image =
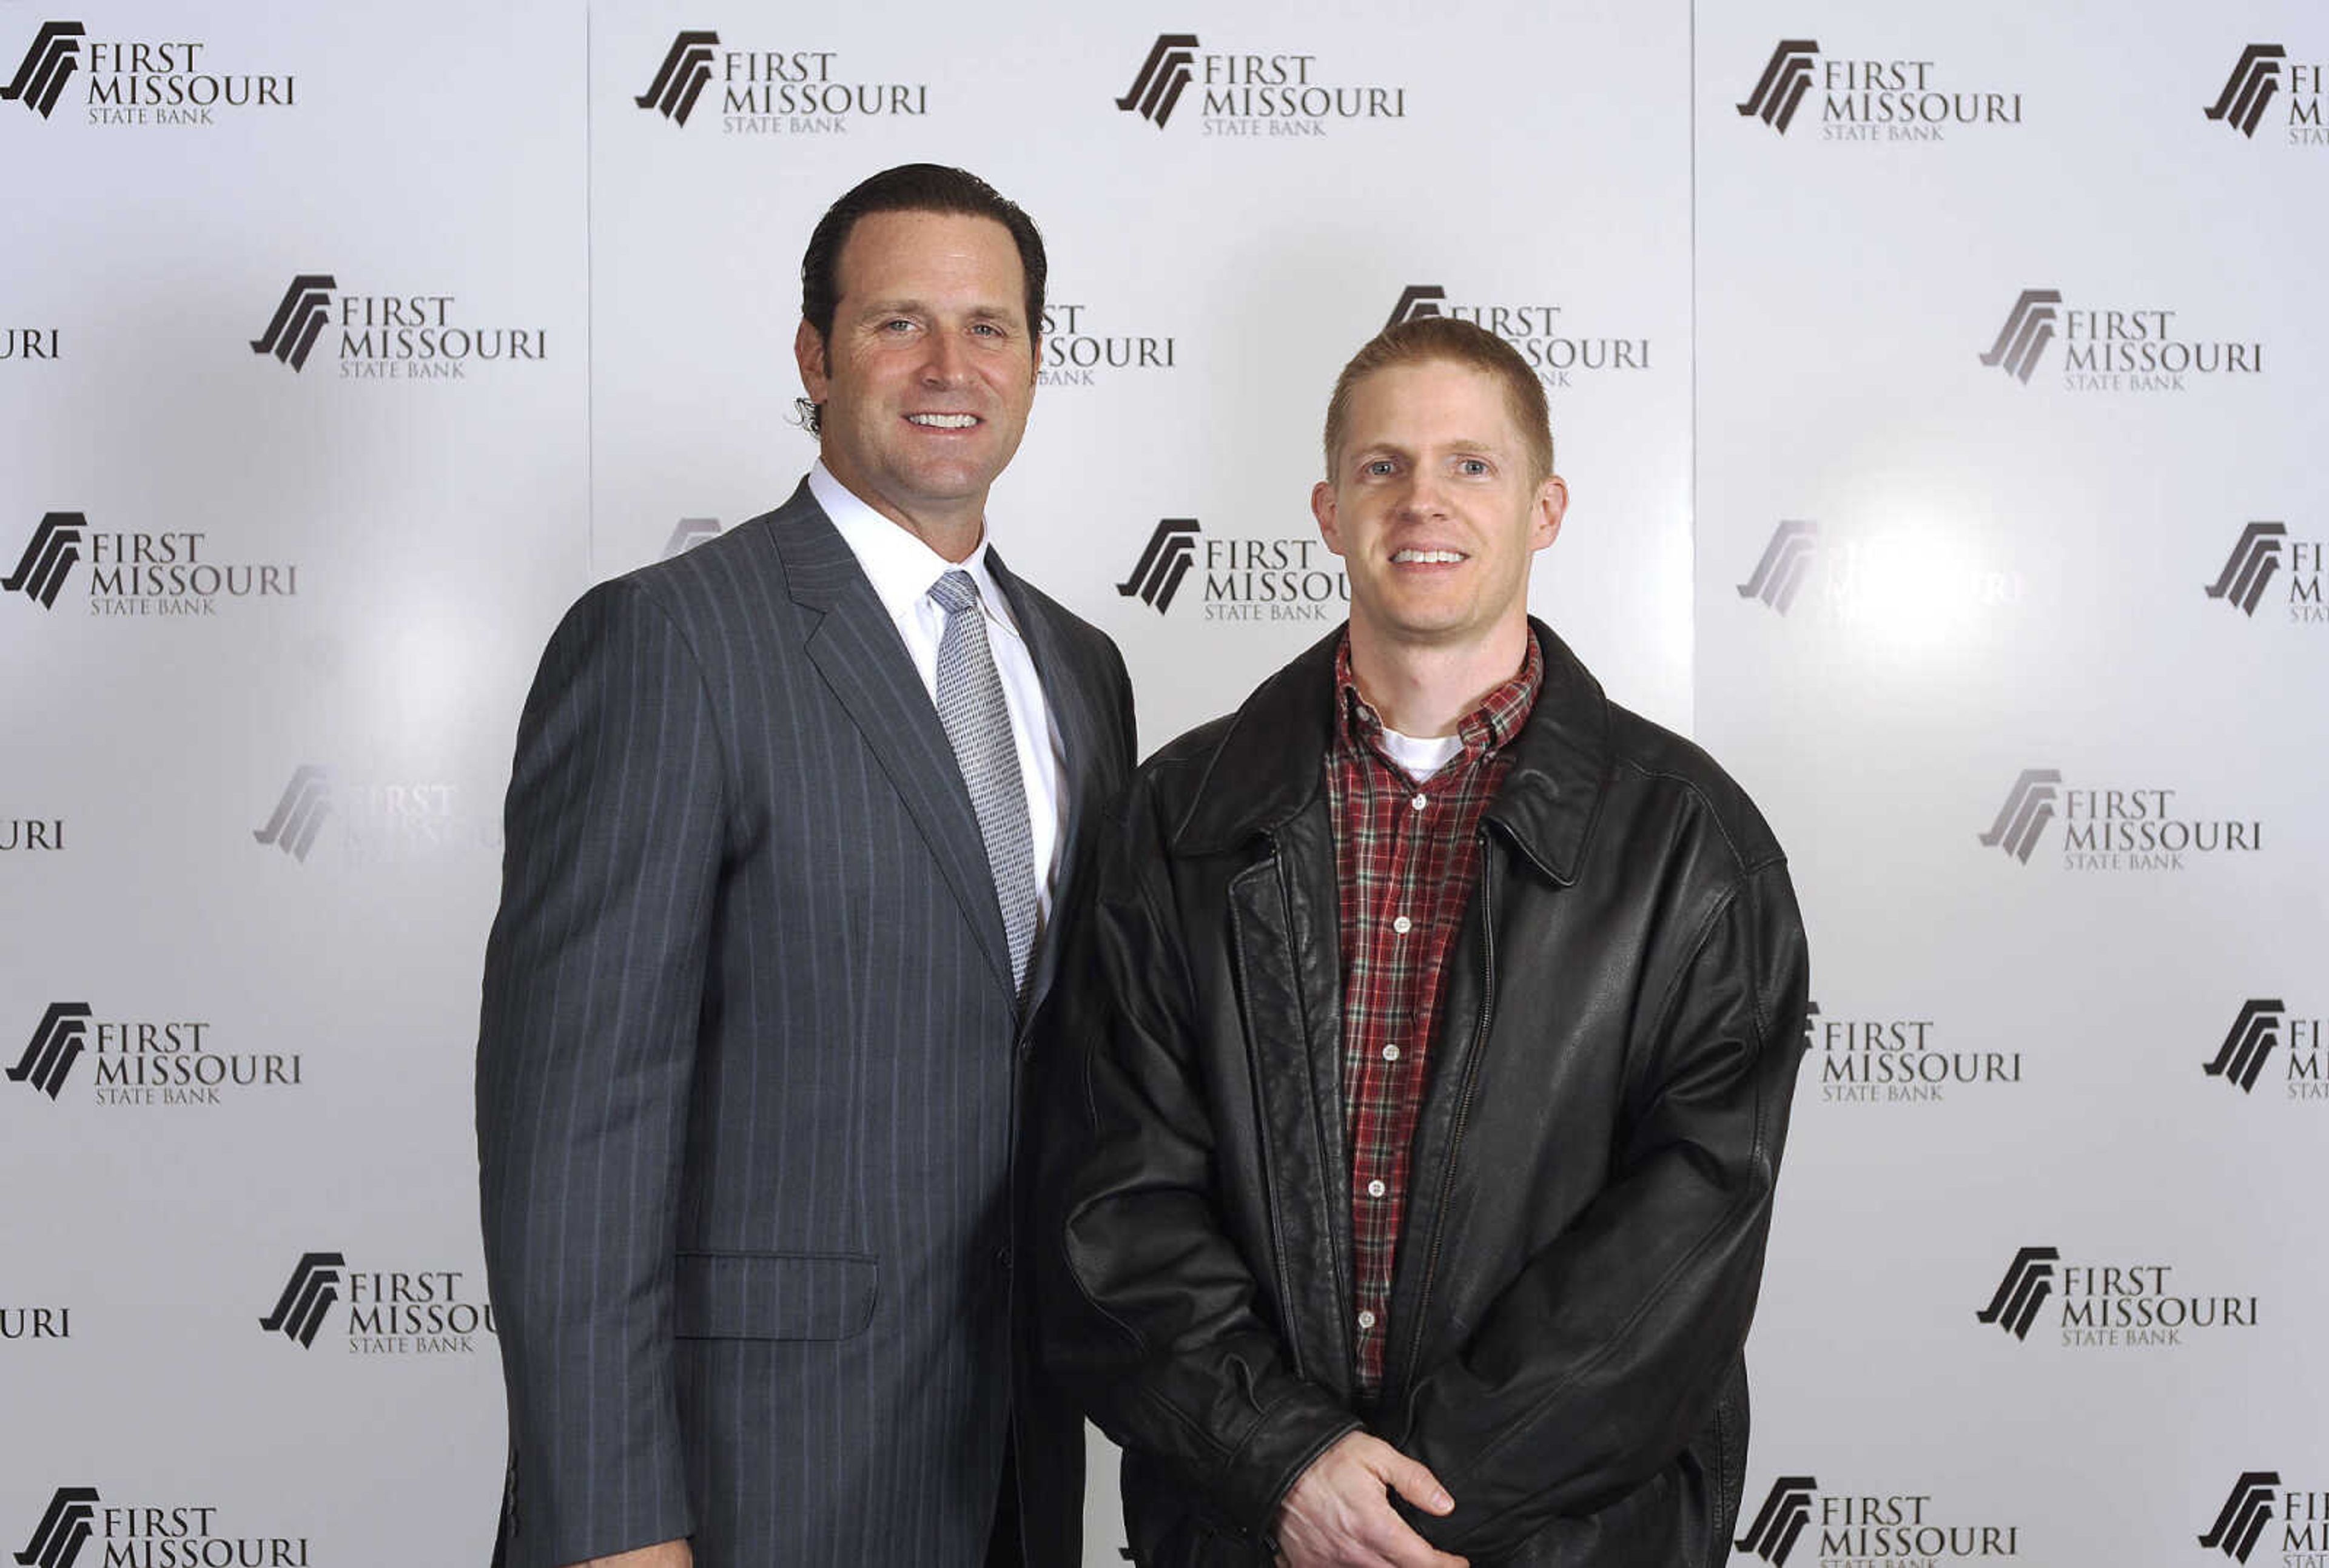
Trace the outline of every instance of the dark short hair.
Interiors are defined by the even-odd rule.
[[[1447,316],[1426,316],[1390,326],[1361,348],[1338,374],[1330,400],[1323,435],[1327,477],[1333,479],[1337,451],[1346,433],[1350,399],[1356,384],[1375,373],[1398,366],[1445,361],[1485,373],[1502,383],[1509,411],[1528,448],[1535,482],[1541,483],[1554,473],[1554,445],[1543,385],[1517,351],[1501,338],[1472,322]]]
[[[802,315],[823,345],[828,344],[841,292],[840,260],[849,237],[860,218],[882,213],[923,213],[989,218],[1010,232],[1023,266],[1027,318],[1031,335],[1041,336],[1048,263],[1042,236],[1030,215],[978,176],[958,168],[925,163],[898,165],[867,178],[834,202],[814,229],[802,260]],[[804,399],[798,402],[810,432],[817,430],[817,409]]]

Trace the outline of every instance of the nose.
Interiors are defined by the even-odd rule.
[[[1445,496],[1439,476],[1426,468],[1419,468],[1410,474],[1407,484],[1396,500],[1397,510],[1402,516],[1436,517],[1445,515]]]
[[[926,383],[935,386],[950,386],[961,383],[968,373],[965,347],[954,334],[941,331],[930,334],[922,375]]]

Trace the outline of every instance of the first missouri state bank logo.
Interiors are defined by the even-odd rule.
[[[2032,288],[2020,290],[1988,349],[1979,353],[1979,361],[2027,386],[2044,363],[2047,350],[2059,335],[2064,344],[2060,373],[2064,389],[2076,392],[2185,392],[2188,382],[2264,373],[2264,342],[2196,335],[2181,323],[2182,311],[2146,303],[2089,308],[2070,306],[2059,288]]]
[[[1208,137],[1325,137],[1336,124],[1405,118],[1405,87],[1378,84],[1353,85],[1328,80],[1319,70],[1319,55],[1305,52],[1204,52],[1195,33],[1159,33],[1149,47],[1128,89],[1112,100],[1118,110],[1136,115],[1161,131],[1164,129],[1192,88],[1196,88],[1202,134]]]
[[[1939,142],[1948,129],[1971,126],[2020,126],[2023,108],[2021,92],[1958,90],[1935,60],[1909,58],[1822,57],[1815,39],[1787,39],[1777,43],[1748,98],[1733,106],[1740,117],[1758,119],[1782,137],[1790,130],[1806,97],[1817,87],[1818,139],[1826,142]]]
[[[1199,571],[1203,619],[1212,622],[1306,621],[1340,620],[1346,612],[1349,594],[1348,576],[1317,534],[1271,537],[1208,536],[1195,518],[1164,518],[1155,525],[1127,580],[1116,585],[1120,596],[1136,599],[1162,615],[1172,609],[1192,571]]]
[[[244,1535],[222,1526],[220,1507],[208,1504],[139,1499],[136,1505],[108,1504],[94,1486],[68,1486],[56,1488],[26,1544],[13,1558],[24,1568],[75,1568],[85,1561],[108,1568],[187,1568],[201,1564],[246,1564],[255,1568],[308,1568],[311,1540],[304,1535]],[[84,1550],[94,1540],[101,1545],[85,1560]]]
[[[2329,1102],[2329,1020],[2292,1012],[2283,996],[2245,998],[2211,1056],[2202,1061],[2203,1074],[2244,1095],[2252,1095],[2268,1068],[2283,1085],[2282,1098],[2290,1100]]]
[[[929,112],[929,83],[853,80],[838,64],[840,52],[826,48],[775,50],[726,47],[717,31],[696,29],[676,33],[646,90],[631,99],[637,109],[656,114],[676,128],[685,128],[715,82],[724,135],[810,136],[846,134],[857,121],[867,117],[920,118]]]
[[[1548,390],[1570,388],[1574,375],[1583,373],[1644,371],[1650,369],[1651,340],[1645,336],[1600,335],[1579,331],[1563,305],[1518,301],[1484,303],[1449,300],[1447,288],[1437,284],[1405,285],[1385,324],[1385,328],[1410,321],[1445,316],[1467,321],[1488,331],[1516,350]]]
[[[2181,789],[2153,785],[2089,788],[2068,786],[2059,768],[2023,769],[2015,779],[1989,828],[1978,834],[1978,842],[2027,865],[2058,815],[2063,819],[2062,868],[2089,872],[2184,870],[2187,856],[2260,852],[2263,847],[2260,819],[2195,815],[2180,803]]]
[[[539,363],[547,358],[547,329],[478,324],[457,307],[457,296],[448,293],[367,294],[341,289],[335,273],[296,273],[280,296],[260,336],[248,340],[251,354],[275,359],[296,374],[304,371],[316,350],[327,342],[342,380],[464,381],[474,369],[491,364]]]
[[[2053,1245],[2018,1248],[1985,1307],[1974,1313],[1976,1322],[1997,1329],[2017,1343],[2025,1343],[2041,1319],[2057,1326],[2062,1346],[2084,1348],[2168,1347],[2183,1346],[2188,1333],[2256,1329],[2260,1318],[2258,1295],[2190,1290],[2174,1265],[2151,1259],[2097,1262],[2082,1256],[2069,1256]]]
[[[1746,1534],[1731,1543],[1735,1550],[1784,1568],[1806,1531],[1814,1531],[1820,1563],[1930,1563],[1947,1559],[2010,1559],[2019,1557],[2019,1525],[1953,1521],[1928,1492],[1909,1493],[1854,1485],[1823,1494],[1815,1476],[1796,1475],[1777,1478]]]
[[[476,1335],[498,1333],[493,1308],[466,1270],[353,1269],[345,1254],[335,1250],[302,1252],[267,1314],[257,1319],[259,1328],[309,1351],[330,1325],[334,1308],[346,1301],[345,1354],[368,1356],[475,1354]]]
[[[46,122],[68,99],[84,110],[85,124],[110,127],[212,126],[221,113],[270,108],[292,109],[297,101],[297,80],[291,74],[220,70],[211,43],[173,34],[156,38],[92,37],[80,20],[43,21],[0,94],[0,102],[13,102]]]
[[[79,68],[86,28],[77,21],[51,21],[43,24],[8,85],[0,89],[0,100],[18,102],[44,119],[50,118],[68,81]]]
[[[44,609],[52,609],[74,565],[81,559],[80,551],[87,528],[86,515],[76,512],[50,512],[41,519],[11,575],[0,581],[0,590],[21,592]]]

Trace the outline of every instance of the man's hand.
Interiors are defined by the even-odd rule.
[[[682,1539],[657,1544],[611,1556],[594,1558],[570,1568],[693,1568],[692,1550],[687,1540]]]
[[[1364,1431],[1353,1431],[1334,1443],[1299,1477],[1281,1505],[1277,1525],[1281,1562],[1290,1568],[1466,1568],[1466,1560],[1434,1550],[1393,1511],[1386,1494],[1394,1488],[1410,1504],[1437,1516],[1451,1512],[1455,1503],[1427,1468]]]

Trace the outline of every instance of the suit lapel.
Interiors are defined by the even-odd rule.
[[[989,567],[1009,601],[1014,619],[1026,640],[1063,753],[1060,788],[1067,806],[1059,844],[1062,876],[1052,891],[1051,910],[1054,921],[1065,908],[1078,857],[1073,854],[1082,819],[1090,807],[1099,749],[1100,718],[1095,707],[1097,694],[1071,656],[1046,604],[1006,569],[999,552],[989,551]],[[1032,1019],[1053,978],[1061,944],[1048,928],[1034,959],[1023,1016]]]
[[[783,561],[790,597],[812,615],[803,646],[807,656],[862,734],[913,818],[1006,993],[1013,990],[1006,939],[979,829],[951,745],[897,631],[846,543],[809,495],[805,483],[774,518],[770,536]]]

